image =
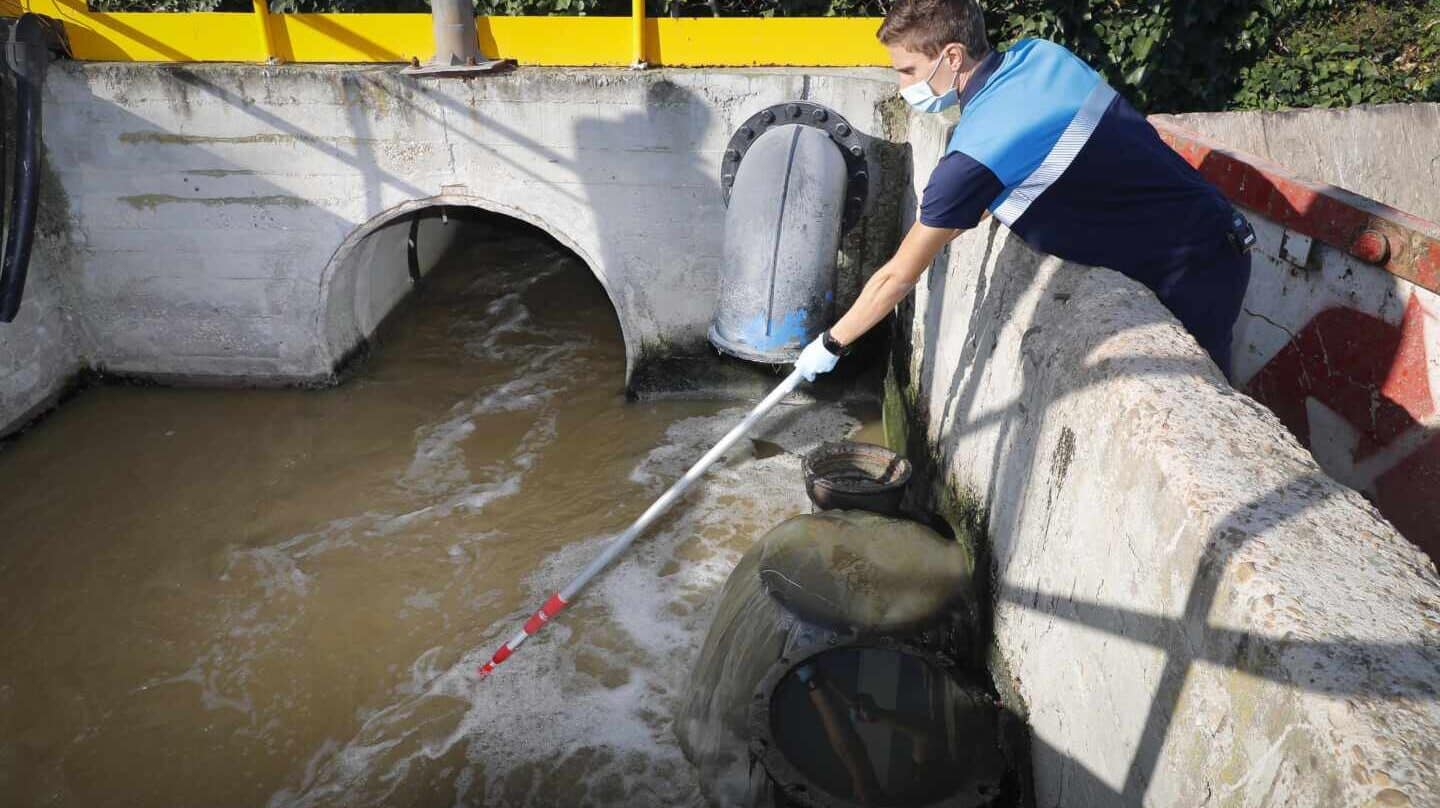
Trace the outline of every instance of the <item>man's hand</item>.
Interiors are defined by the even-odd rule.
[[[823,343],[824,339],[823,333],[805,348],[795,364],[795,368],[801,372],[807,382],[813,382],[818,375],[829,372],[835,367],[840,357],[826,349]]]

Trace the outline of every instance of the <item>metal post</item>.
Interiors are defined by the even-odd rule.
[[[265,55],[265,61],[270,64],[277,64],[279,60],[274,51],[269,24],[270,17],[269,8],[269,0],[253,0],[254,13],[260,31],[262,47]]]
[[[648,66],[646,59],[645,42],[645,0],[632,0],[632,53],[633,57],[632,68],[637,69],[642,69]]]
[[[432,60],[433,65],[455,66],[476,65],[480,58],[473,7],[469,0],[433,0],[431,4],[433,37],[435,44],[435,54]]]
[[[413,75],[443,76],[448,75],[463,75],[491,71],[507,65],[504,60],[486,60],[480,50],[474,10],[470,0],[431,0],[432,32],[435,44],[435,53],[430,62],[422,66],[416,61],[402,72]]]

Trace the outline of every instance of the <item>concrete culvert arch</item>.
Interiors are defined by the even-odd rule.
[[[607,276],[594,257],[596,253],[540,217],[469,196],[444,195],[398,205],[352,231],[332,256],[320,280],[319,342],[332,372],[371,341],[384,320],[440,262],[477,239],[496,240],[509,236],[548,239],[579,260],[600,284],[615,314],[626,355],[624,382],[628,382],[637,354],[629,328]]]

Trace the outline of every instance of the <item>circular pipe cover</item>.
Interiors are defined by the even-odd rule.
[[[842,220],[842,232],[852,229],[866,210],[869,196],[869,155],[865,145],[866,137],[862,135],[840,114],[820,104],[806,101],[790,101],[772,106],[753,114],[733,134],[722,157],[721,185],[724,202],[728,206],[738,167],[752,144],[765,132],[773,127],[795,124],[816,128],[826,133],[836,144],[845,160],[848,182]]]
[[[806,631],[769,670],[756,688],[748,717],[752,754],[790,804],[807,808],[865,808],[880,805],[914,808],[980,808],[992,805],[1000,794],[1006,763],[1000,746],[999,707],[985,685],[958,672],[950,658],[926,645],[889,636],[864,638]],[[929,772],[893,773],[888,777],[874,765],[887,763],[873,758],[875,740],[885,749],[891,742],[865,736],[890,724],[912,737],[925,734],[954,735],[956,722],[964,726],[956,737],[932,746]],[[854,665],[827,665],[825,661],[860,654],[890,658],[903,667],[929,669],[926,675],[885,682],[900,670],[893,665],[872,666],[870,682],[854,681],[843,669]],[[878,684],[908,694],[911,711],[874,704],[865,691]],[[836,781],[837,759],[851,776],[867,768],[870,794],[861,794],[843,777]],[[941,778],[917,788],[913,777]],[[819,747],[828,747],[835,760],[826,761]],[[934,691],[917,700],[916,686]],[[812,691],[809,699],[796,699],[797,691]],[[932,705],[915,713],[916,701]],[[824,734],[805,724],[825,726]]]

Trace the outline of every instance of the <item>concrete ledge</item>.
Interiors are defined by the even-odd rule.
[[[1440,103],[1365,105],[1342,109],[1303,109],[1268,112],[1250,111],[1152,116],[1152,122],[1177,124],[1240,150],[1274,161],[1307,178],[1340,186],[1430,220],[1440,220],[1440,198],[1434,191],[1440,183]]]
[[[1358,259],[1433,292],[1440,292],[1440,225],[1335,186],[1301,179],[1283,167],[1256,156],[1237,151],[1157,116],[1153,123],[1163,140],[1234,202],[1284,227],[1337,248]]]
[[[1043,258],[993,222],[958,239],[918,292],[897,359],[896,379],[912,419],[912,441],[932,458],[938,500],[974,495],[988,507],[996,645],[1011,688],[1027,705],[1034,736],[1034,786],[1041,806],[1354,805],[1434,805],[1440,799],[1440,581],[1427,558],[1397,534],[1362,497],[1328,478],[1267,409],[1229,387],[1205,354],[1146,290],[1118,274]]]

